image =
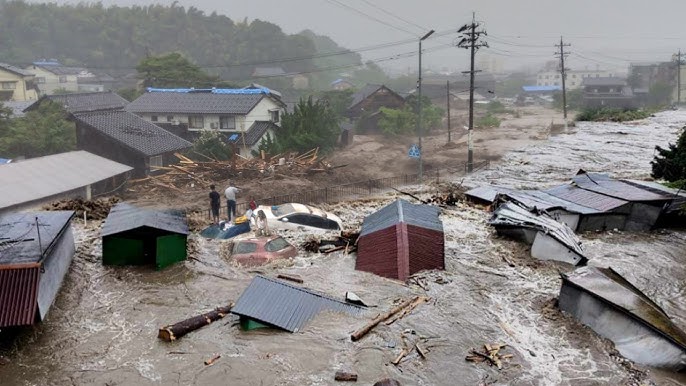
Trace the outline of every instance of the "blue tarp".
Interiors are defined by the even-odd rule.
[[[201,236],[206,238],[223,239],[228,239],[236,236],[241,234],[250,232],[250,223],[248,222],[232,225],[227,228],[223,229],[221,225],[212,225],[209,227],[204,229],[200,234]]]
[[[544,92],[557,91],[561,90],[561,86],[522,86],[523,91],[528,92]]]
[[[158,92],[181,93],[203,93],[201,92],[216,94],[270,94],[271,90],[267,88],[241,89],[218,89],[214,88],[208,89],[182,88],[169,89],[163,88],[156,88],[148,87],[146,92]]]
[[[0,165],[11,163],[12,160],[10,159],[0,158]]]

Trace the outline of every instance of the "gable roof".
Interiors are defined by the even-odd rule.
[[[430,205],[414,204],[402,199],[398,199],[368,216],[364,219],[361,232],[360,237],[388,228],[402,222],[419,227],[443,232],[443,227],[442,222],[439,217],[440,209]]]
[[[374,93],[378,90],[386,86],[375,84],[366,84],[365,86],[356,92],[352,96],[352,101],[349,107],[349,109],[355,106]]]
[[[120,203],[112,207],[103,224],[101,235],[103,237],[142,227],[148,227],[179,234],[188,235],[189,231],[185,214],[181,211],[173,210],[156,210],[140,208],[127,203]]]
[[[14,73],[21,76],[34,76],[34,74],[20,68],[4,63],[0,63],[0,69],[10,72]]]
[[[246,146],[252,146],[258,143],[267,132],[270,129],[275,130],[274,131],[280,128],[271,121],[255,121],[251,126],[248,131],[244,133],[240,132],[232,133],[227,133],[229,142],[235,143],[239,145],[243,145],[245,143]]]
[[[25,112],[37,108],[45,99],[58,103],[63,106],[65,110],[72,114],[109,110],[121,110],[128,104],[127,100],[112,91],[107,91],[103,92],[95,92],[77,93],[53,95],[45,95],[24,110]]]
[[[661,194],[637,187],[622,181],[612,179],[608,175],[599,173],[586,173],[584,172],[573,177],[573,183],[580,188],[607,196],[628,201],[668,201],[672,199],[666,194]]]
[[[328,311],[343,312],[354,315],[361,313],[364,309],[359,306],[342,302],[320,293],[293,285],[282,281],[258,275],[251,282],[238,299],[231,311],[234,314],[250,318],[265,324],[271,325],[292,332],[300,331],[312,318],[322,311]]]
[[[38,200],[53,196],[105,180],[132,170],[130,166],[121,164],[85,151],[81,150],[34,158],[6,164],[0,166],[0,192],[0,209]]]
[[[130,112],[129,111],[106,111],[77,114],[73,116],[76,121],[82,123],[119,142],[131,149],[146,156],[152,156],[190,148],[192,144],[178,136],[173,134],[154,124],[145,120]]]
[[[88,69],[81,67],[77,67],[63,66],[58,63],[50,62],[34,62],[32,66],[38,67],[44,70],[52,73],[56,75],[73,75],[88,74],[90,73]]]
[[[0,265],[21,264],[39,263],[49,252],[65,229],[69,226],[71,220],[74,215],[74,211],[58,211],[46,212],[18,213],[8,214],[0,217]],[[37,224],[40,229],[37,231]]]
[[[142,95],[131,103],[127,105],[126,110],[135,113],[164,113],[197,114],[248,114],[266,95],[261,92],[249,92],[253,90],[243,90],[244,93],[186,92],[148,92]]]
[[[629,202],[601,194],[588,190],[583,189],[573,185],[561,185],[545,190],[544,192],[551,195],[566,201],[572,202],[581,206],[595,209],[602,212],[608,212],[628,204]]]

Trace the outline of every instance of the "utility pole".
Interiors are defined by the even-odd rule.
[[[676,57],[677,69],[677,105],[681,103],[681,65],[683,64],[682,59],[686,54],[685,52],[683,55],[680,49]]]
[[[419,50],[418,54],[419,58],[418,69],[418,92],[417,107],[418,111],[417,124],[417,128],[419,139],[418,143],[419,149],[419,180],[420,184],[422,183],[423,173],[423,163],[422,159],[423,155],[422,142],[422,126],[421,122],[422,118],[422,54],[422,41],[426,39],[434,33],[435,31],[432,29],[422,37],[419,40]]]
[[[447,114],[448,134],[448,141],[450,144],[451,140],[451,126],[450,105],[450,89],[449,80],[447,80],[446,82],[447,94],[446,92],[447,98]]]
[[[569,52],[565,52],[563,48],[571,46],[569,43],[565,44],[561,35],[560,44],[554,46],[559,48],[559,52],[556,52],[555,55],[560,57],[560,70],[562,81],[562,95],[563,113],[565,124],[565,129],[567,124],[567,114],[566,91],[566,78],[565,57],[569,55]]]
[[[479,38],[483,35],[487,35],[486,31],[477,29],[481,25],[475,21],[475,14],[473,13],[472,23],[463,25],[457,32],[462,34],[462,38],[458,44],[458,47],[469,49],[471,58],[470,61],[470,71],[464,71],[463,73],[470,73],[470,96],[469,117],[468,140],[468,151],[467,172],[470,173],[473,171],[473,148],[472,137],[474,117],[474,85],[475,73],[480,71],[475,71],[475,58],[476,50],[482,47],[488,47],[487,42],[479,42]]]

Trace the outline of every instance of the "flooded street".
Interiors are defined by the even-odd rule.
[[[294,260],[278,261],[256,269],[240,268],[224,257],[227,243],[191,236],[193,258],[156,273],[149,267],[133,268],[103,267],[98,222],[74,221],[78,251],[59,296],[45,323],[1,337],[0,352],[9,362],[0,366],[1,385],[332,385],[336,370],[354,371],[359,376],[357,384],[370,385],[382,377],[392,377],[407,385],[686,385],[686,377],[631,364],[616,353],[610,343],[562,313],[554,306],[560,287],[559,272],[570,272],[572,267],[532,259],[525,245],[498,237],[486,222],[490,214],[462,203],[441,211],[446,241],[446,271],[421,273],[423,285],[401,283],[354,270],[355,255],[336,252],[328,255],[300,252]],[[567,182],[578,169],[609,173],[622,178],[648,178],[655,145],[663,146],[676,139],[678,129],[686,124],[686,111],[668,111],[648,120],[629,124],[585,123],[511,153],[488,169],[463,180],[466,186],[495,183],[518,187],[541,188]],[[236,301],[257,271],[270,275],[289,273],[303,276],[304,286],[342,299],[346,291],[353,291],[373,307],[364,315],[321,314],[296,334],[272,330],[240,331],[235,317],[227,317],[169,344],[157,339],[157,328]],[[649,233],[608,232],[580,235],[591,265],[613,267],[662,306],[680,328],[686,329],[686,232],[661,230]],[[426,294],[433,299],[391,325],[380,325],[358,342],[351,342],[349,334],[389,308],[395,300]],[[345,202],[324,207],[339,215],[348,229],[361,226],[363,218],[397,197],[391,193],[371,199]],[[508,345],[502,352],[515,355],[499,370],[484,363],[465,362],[469,349],[497,341]],[[425,337],[428,356],[424,360],[414,351],[396,366],[390,363],[401,351],[406,341],[411,344]],[[295,245],[302,243],[308,235],[285,231],[281,234]],[[222,357],[209,367],[202,362],[217,355]],[[418,195],[428,197],[432,190]]]

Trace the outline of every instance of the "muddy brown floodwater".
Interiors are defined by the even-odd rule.
[[[354,270],[355,255],[338,252],[327,255],[300,252],[296,258],[257,268],[265,274],[290,273],[303,276],[306,286],[342,299],[345,291],[353,291],[374,307],[359,317],[322,313],[296,334],[271,330],[240,331],[234,317],[221,320],[170,343],[157,340],[157,328],[236,300],[256,272],[239,267],[221,256],[227,243],[190,236],[195,248],[193,258],[156,273],[146,267],[128,268],[102,266],[98,223],[74,222],[78,252],[56,302],[45,322],[33,328],[0,332],[0,385],[333,385],[336,370],[354,371],[359,377],[357,384],[370,385],[381,377],[394,377],[404,385],[686,385],[685,376],[643,367],[624,360],[612,349],[612,344],[560,312],[554,305],[560,286],[559,272],[568,272],[572,267],[533,260],[524,245],[498,237],[486,223],[489,213],[461,204],[442,211],[446,242],[446,271],[424,273],[425,287],[404,284]],[[653,146],[675,140],[678,130],[686,121],[686,111],[660,113],[654,118],[631,125],[589,124],[513,152],[490,169],[463,181],[472,185],[495,180],[515,186],[547,186],[566,181],[579,167],[635,178],[648,177]],[[611,265],[660,304],[679,326],[686,329],[686,232],[663,230],[647,233],[608,232],[581,235],[591,265]],[[382,324],[358,342],[350,342],[349,334],[401,298],[426,294],[433,299],[391,325]],[[340,216],[348,228],[359,226],[366,215],[395,199],[394,193],[368,199],[325,206]],[[496,342],[507,343],[504,352],[515,355],[500,369],[464,361],[470,348]],[[421,337],[426,338],[427,358],[423,359],[414,351],[397,366],[389,364],[403,348],[403,339],[410,343]],[[297,245],[308,235],[284,231],[282,235]],[[217,355],[222,357],[209,367],[202,362]],[[428,196],[433,188],[417,194]]]

